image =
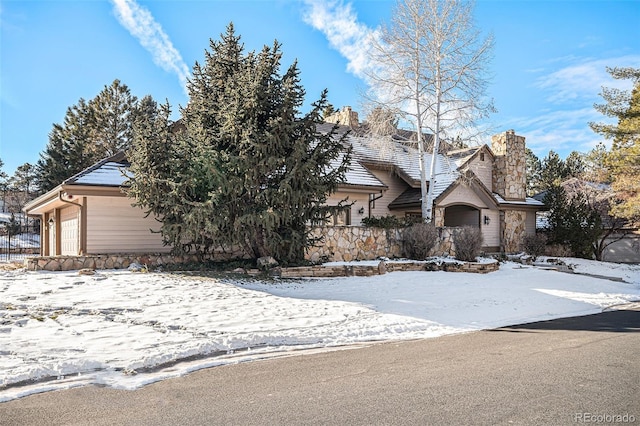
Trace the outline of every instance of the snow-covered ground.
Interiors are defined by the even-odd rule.
[[[607,307],[640,299],[640,266],[601,263],[575,259],[563,259],[577,271],[625,279],[620,282],[508,263],[502,264],[500,270],[487,275],[439,272],[395,272],[380,276],[323,279],[275,280],[205,277],[194,274],[147,273],[124,271],[101,271],[95,275],[79,275],[75,272],[0,271],[0,402],[43,391],[93,384],[130,389],[206,367],[295,353],[297,349],[317,348],[323,350],[375,341],[424,338],[562,317],[596,313]]]

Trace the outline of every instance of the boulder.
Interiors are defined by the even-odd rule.
[[[258,269],[262,270],[266,270],[271,269],[278,266],[279,265],[277,261],[273,257],[269,256],[264,256],[266,257],[261,257],[257,259],[257,265]]]

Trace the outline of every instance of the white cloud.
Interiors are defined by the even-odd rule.
[[[186,65],[177,49],[173,45],[159,23],[157,23],[149,11],[135,2],[135,0],[112,0],[115,14],[120,24],[128,30],[152,56],[154,63],[169,72],[174,73],[178,76],[181,86],[186,89],[187,80],[190,74],[188,66]]]
[[[516,129],[518,133],[526,136],[527,145],[539,156],[546,156],[549,150],[553,150],[564,157],[572,151],[586,152],[590,150],[599,142],[604,142],[609,147],[610,141],[604,140],[602,136],[592,131],[588,124],[590,122],[607,122],[611,120],[594,110],[593,104],[605,102],[599,95],[603,86],[625,90],[629,90],[633,84],[628,80],[616,80],[606,71],[606,67],[633,67],[640,62],[640,55],[628,55],[616,57],[595,59],[571,56],[556,59],[548,63],[563,64],[554,70],[537,78],[533,87],[538,89],[548,108],[528,117],[513,118],[503,125]]]
[[[331,47],[336,50],[348,61],[347,70],[359,78],[366,80],[366,72],[372,66],[367,54],[367,49],[371,44],[371,37],[377,37],[378,32],[359,22],[357,16],[350,3],[345,3],[341,0],[324,1],[318,0],[304,0],[307,7],[303,14],[305,23],[322,32],[326,37]]]
[[[593,108],[589,106],[585,108],[547,111],[541,114],[525,118],[515,118],[503,124],[508,128],[514,128],[518,134],[525,136],[527,147],[532,149],[537,156],[542,157],[546,156],[548,152],[552,150],[564,157],[572,151],[585,152],[589,151],[599,142],[603,141],[602,137],[591,130],[587,123],[594,121],[602,121],[602,116]]]
[[[596,101],[602,86],[628,89],[632,86],[629,81],[615,80],[607,73],[606,67],[615,67],[636,66],[640,61],[640,55],[628,55],[622,57],[595,59],[577,59],[573,57],[569,60],[573,63],[538,78],[535,83],[535,87],[546,92],[546,100],[554,104],[568,103],[579,100]]]
[[[516,117],[501,123],[500,128],[512,128],[527,138],[527,144],[538,156],[544,156],[552,149],[564,157],[572,151],[587,152],[604,138],[593,132],[587,124],[593,121],[598,122],[607,120],[593,108],[593,104],[603,102],[599,95],[603,86],[629,90],[631,86],[628,81],[615,80],[606,72],[606,67],[636,67],[640,60],[640,55],[630,55],[595,59],[570,55],[549,60],[544,67],[537,67],[526,70],[526,73],[540,76],[534,82],[535,96],[543,99],[548,109],[541,111],[533,111],[529,117]],[[372,39],[380,36],[380,30],[368,27],[359,21],[351,3],[346,0],[303,0],[306,6],[303,16],[305,22],[325,35],[331,47],[337,51],[348,61],[347,70],[367,83],[367,75],[376,67],[369,58],[368,51]]]

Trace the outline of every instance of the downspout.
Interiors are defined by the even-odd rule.
[[[84,220],[85,222],[85,206],[82,204],[63,199],[63,195],[64,191],[58,191],[58,199],[63,203],[69,204],[80,207],[80,218],[79,241],[79,254],[84,255],[86,250],[85,249],[85,242],[83,238]]]

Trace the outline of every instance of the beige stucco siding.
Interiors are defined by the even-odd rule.
[[[452,192],[446,195],[443,199],[438,201],[438,205],[444,207],[457,204],[470,205],[479,208],[487,207],[486,205],[474,191],[470,187],[463,185],[458,185]]]
[[[91,254],[114,253],[146,253],[167,252],[171,249],[162,245],[162,239],[160,233],[152,233],[149,229],[160,230],[160,223],[150,216],[145,218],[143,209],[131,207],[132,200],[126,197],[88,197],[87,204],[87,253]]]
[[[481,161],[481,156],[477,155],[469,164],[469,168],[478,178],[486,187],[487,189],[492,190],[492,165],[491,156],[485,153],[484,157],[484,161]]]
[[[60,210],[60,226],[61,248],[61,255],[79,255],[79,229],[80,207],[70,206]]]
[[[389,210],[388,205],[409,188],[409,185],[396,175],[387,170],[369,169],[370,172],[375,176],[389,188],[382,194],[382,197],[376,200],[372,209],[371,214],[373,216],[378,217],[390,215],[395,215],[403,217],[405,213],[404,210]],[[374,196],[379,197],[379,192]]]
[[[536,232],[536,212],[534,211],[529,211],[526,213],[525,230],[525,234],[530,235],[535,234]]]
[[[481,227],[484,240],[484,247],[500,247],[500,212],[497,210],[481,209]],[[484,218],[485,216],[489,218],[489,223],[488,225],[484,223]]]
[[[356,192],[341,190],[327,198],[326,204],[331,205],[337,205],[342,200],[348,197],[347,204],[354,203],[350,208],[351,225],[355,225],[357,226],[361,225],[361,220],[368,215],[368,201],[369,197],[368,193]],[[363,208],[363,213],[358,212]]]

